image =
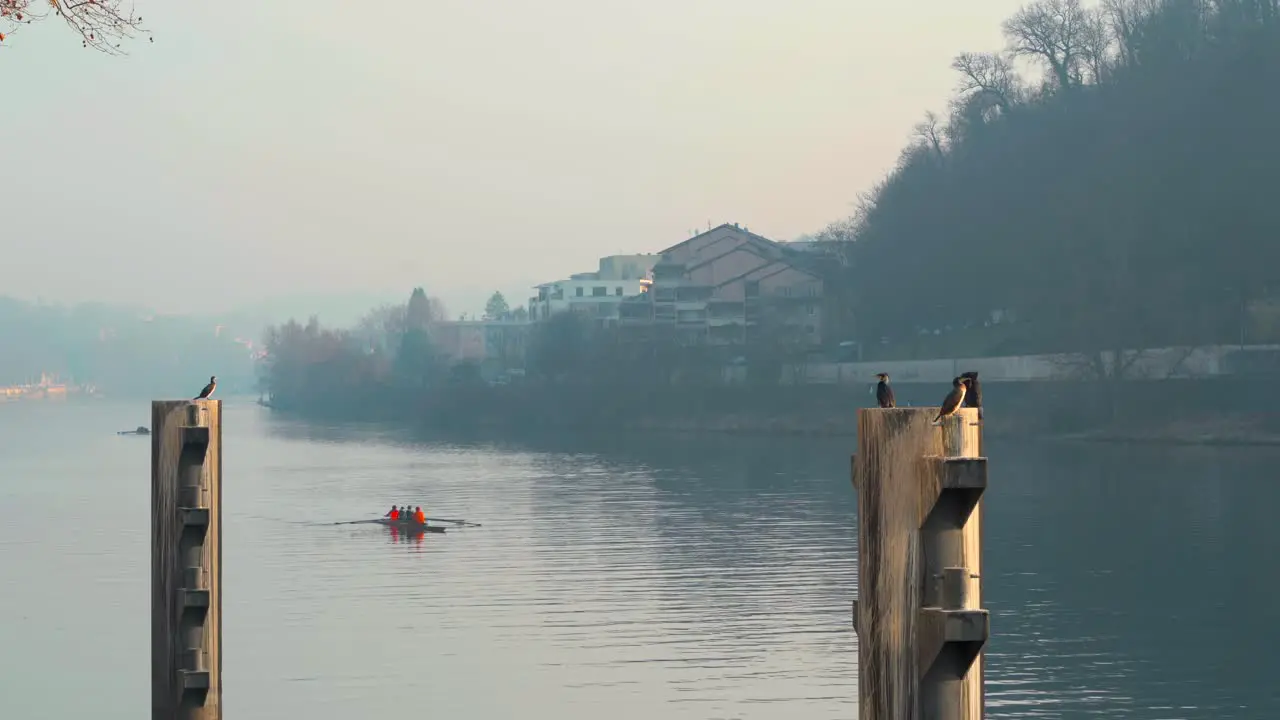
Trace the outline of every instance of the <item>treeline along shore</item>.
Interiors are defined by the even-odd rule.
[[[464,387],[412,392],[384,385],[296,398],[275,398],[272,407],[318,420],[395,422],[440,433],[461,432],[509,437],[554,432],[611,433],[635,431],[681,433],[722,432],[748,434],[853,436],[857,432],[855,408],[875,405],[868,388],[809,386],[767,389],[727,388],[617,388],[607,394],[594,387],[554,388],[546,386]],[[1274,383],[1250,378],[1223,378],[1128,382],[1111,386],[1115,395],[1103,404],[1071,383],[1035,382],[984,385],[985,425],[990,436],[1195,444],[1280,444],[1280,415],[1274,411],[1280,396]],[[897,387],[899,405],[937,405],[950,386],[939,383],[921,383]]]
[[[890,372],[901,404],[938,404],[950,378],[895,370],[913,362],[951,362],[950,371],[981,370],[989,432],[1141,440],[1269,442],[1274,435],[1277,371],[1269,358],[1280,335],[1280,106],[1280,0],[1041,0],[1023,7],[1004,23],[1005,48],[956,56],[956,91],[943,110],[927,113],[886,178],[858,198],[856,212],[790,247],[732,228],[743,244],[802,269],[805,288],[779,288],[777,302],[733,327],[707,303],[704,334],[683,333],[681,280],[676,280],[669,328],[651,311],[644,332],[622,330],[637,318],[621,314],[616,326],[565,312],[512,311],[497,297],[486,314],[500,346],[492,356],[465,357],[440,304],[419,288],[406,305],[376,309],[355,327],[343,330],[293,322],[270,330],[259,376],[275,408],[318,416],[401,420],[440,427],[533,430],[551,427],[825,433],[853,433],[854,408],[873,404],[869,372]],[[1187,357],[1229,346],[1254,349],[1251,362],[1171,363],[1153,372],[1136,348],[1188,349]],[[1055,376],[1009,375],[963,364],[1004,358],[1058,358],[1071,369]],[[665,268],[677,262],[664,252],[652,271]],[[813,368],[837,368],[835,381]],[[768,281],[749,291],[768,294]]]
[[[855,408],[875,405],[873,368],[914,373],[914,379],[894,383],[899,406],[936,406],[951,386],[940,376],[991,365],[978,360],[843,365],[846,375],[833,384],[825,372],[802,378],[800,367],[770,368],[769,380],[750,381],[750,367],[723,366],[719,382],[685,368],[659,384],[651,375],[620,383],[617,371],[602,379],[587,371],[496,384],[482,380],[475,368],[450,367],[440,382],[423,384],[395,373],[396,359],[374,352],[346,353],[339,342],[331,358],[284,371],[291,379],[269,393],[269,404],[277,410],[319,420],[394,422],[439,433],[459,432],[506,437],[553,432],[614,433],[637,431],[680,433],[717,432],[784,435],[853,435],[857,432]],[[1201,362],[1190,367],[1199,374],[1150,378],[1083,378],[1076,376],[1001,380],[998,372],[983,384],[986,431],[991,436],[1119,441],[1224,444],[1280,444],[1280,347],[1218,351],[1198,348],[1202,361],[1222,358],[1231,361],[1208,372]],[[1025,373],[1034,359],[1006,359]],[[1193,352],[1176,353],[1182,367]]]

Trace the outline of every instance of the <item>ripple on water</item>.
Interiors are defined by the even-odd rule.
[[[856,716],[856,644],[848,617],[856,582],[854,513],[845,446],[701,440],[598,455],[484,446],[413,445],[402,432],[315,427],[273,419],[255,407],[226,405],[224,673],[228,717],[337,719],[416,711],[461,717],[559,720],[846,718]],[[1188,520],[1134,534],[1133,524],[1151,493],[1108,473],[1116,461],[1037,455],[1023,448],[993,448],[1007,482],[988,499],[984,574],[995,634],[987,657],[989,714],[994,717],[1258,718],[1280,716],[1280,706],[1263,659],[1274,648],[1231,624],[1269,611],[1261,599],[1242,609],[1238,595],[1179,593],[1174,563],[1151,569],[1165,557],[1193,556],[1215,587],[1249,587],[1248,598],[1275,598],[1275,584],[1232,569],[1241,548],[1278,547],[1261,511],[1279,501],[1228,484],[1247,472],[1212,470],[1221,487],[1208,491],[1198,474],[1229,461],[1186,461],[1193,502],[1167,491],[1161,511]],[[94,717],[131,720],[146,713],[149,552],[145,443],[98,437],[102,427],[131,426],[126,412],[103,405],[64,415],[56,443],[21,422],[0,435],[0,576],[4,589],[0,637],[0,718]],[[400,503],[423,503],[430,516],[475,518],[484,526],[412,539],[379,526],[331,524],[368,517]],[[1172,626],[1197,640],[1194,659],[1167,637]],[[68,436],[83,436],[84,456],[57,452]],[[1189,617],[1210,617],[1219,624],[1202,633]],[[1178,482],[1172,469],[1160,481]]]
[[[432,708],[454,708],[480,718],[486,708],[503,716],[590,717],[606,706],[614,717],[774,717],[780,702],[808,717],[848,717],[854,699],[853,640],[847,629],[847,600],[853,567],[845,542],[851,533],[840,507],[788,504],[785,492],[767,498],[770,525],[762,525],[757,499],[744,492],[722,493],[723,507],[690,505],[685,493],[659,490],[652,475],[587,456],[490,452],[483,449],[308,444],[281,440],[269,465],[253,470],[234,521],[228,497],[228,542],[256,559],[235,571],[255,600],[228,601],[226,633],[244,637],[277,637],[237,659],[237,680],[251,696],[295,686],[319,717],[336,717],[348,700],[377,708],[379,700],[350,690],[381,688],[395,698],[430,697]],[[484,526],[419,538],[395,537],[381,526],[323,526],[281,521],[301,506],[315,523],[344,521],[428,497],[428,515],[477,518]],[[267,717],[271,707],[238,707],[248,717]],[[502,694],[471,678],[502,678]],[[227,684],[232,687],[231,640],[228,636]]]

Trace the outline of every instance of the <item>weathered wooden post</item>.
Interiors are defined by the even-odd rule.
[[[152,720],[222,720],[221,684],[221,400],[152,401],[152,522]]]
[[[980,433],[976,409],[963,409],[937,426],[932,424],[937,408],[860,409],[857,451],[852,464],[859,519],[859,597],[854,604],[854,627],[859,639],[859,720],[980,720],[984,715],[982,651],[989,634],[989,615],[981,607],[981,499],[987,483],[986,458],[980,456]]]

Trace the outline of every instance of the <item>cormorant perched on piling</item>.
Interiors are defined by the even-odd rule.
[[[889,375],[885,373],[877,373],[876,377],[880,380],[876,389],[876,396],[878,404],[880,408],[896,408],[896,402],[894,392],[892,388],[889,384]]]
[[[966,393],[964,398],[963,407],[977,408],[979,420],[983,417],[981,390],[977,371],[970,371],[961,374],[961,377],[966,379]]]
[[[962,377],[955,377],[953,380],[953,387],[949,394],[945,397],[938,414],[933,421],[936,425],[943,418],[952,415],[961,407],[966,395],[966,379]]]
[[[206,399],[211,396],[216,388],[216,376],[211,376],[210,381],[202,390],[199,395],[192,399]]]

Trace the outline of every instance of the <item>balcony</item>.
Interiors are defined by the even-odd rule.
[[[675,289],[676,301],[680,303],[695,303],[704,304],[712,299],[714,292],[714,288],[710,286],[683,286]]]
[[[707,324],[707,314],[705,310],[679,310],[676,314],[676,320],[678,324],[683,326],[694,325],[703,325]]]
[[[652,321],[654,313],[654,308],[650,303],[644,302],[622,302],[618,308],[618,317],[623,322],[648,322]]]
[[[709,315],[706,321],[709,326],[716,327],[742,325],[746,325],[746,318],[741,314],[736,315]]]

